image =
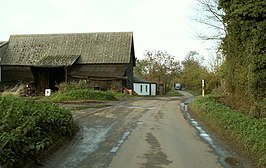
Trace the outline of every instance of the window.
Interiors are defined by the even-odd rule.
[[[145,88],[146,92],[148,92],[148,85],[146,85]]]
[[[143,92],[143,85],[140,85],[140,92]]]

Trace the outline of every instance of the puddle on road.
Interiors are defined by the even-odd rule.
[[[124,133],[121,139],[121,140],[118,141],[117,145],[113,147],[110,151],[111,153],[115,153],[119,150],[121,146],[125,141],[130,134],[132,130],[131,128],[130,130],[129,130],[125,132]]]
[[[144,107],[137,106],[133,106],[125,105],[121,105],[118,107],[122,107],[136,109],[142,109]]]
[[[113,126],[111,126],[107,128],[98,128],[100,127],[92,128],[88,128],[85,126],[83,126],[82,133],[82,138],[81,142],[77,143],[79,144],[72,149],[74,150],[68,151],[72,153],[65,158],[64,157],[65,162],[64,163],[60,165],[60,167],[65,168],[70,168],[75,167],[82,161],[88,157],[88,155],[97,149],[99,144],[100,143],[104,141],[106,136],[108,132],[111,128]]]
[[[223,167],[228,168],[230,168],[231,167],[227,161],[226,159],[229,157],[231,158],[229,153],[228,152],[224,150],[216,144],[215,143],[208,133],[204,130],[203,129],[198,122],[194,119],[192,117],[188,112],[188,109],[187,104],[191,103],[193,100],[193,98],[190,98],[185,101],[186,102],[180,103],[181,112],[182,111],[184,115],[184,118],[188,120],[193,127],[198,131],[200,137],[210,145],[218,155],[219,157],[219,161]]]

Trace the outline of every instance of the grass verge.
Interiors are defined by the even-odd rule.
[[[245,115],[238,111],[233,110],[229,107],[217,102],[218,97],[212,96],[208,96],[204,97],[197,98],[193,103],[191,103],[189,107],[191,112],[194,114],[209,127],[223,137],[223,139],[235,145],[233,146],[241,150],[246,152],[244,153],[249,153],[249,157],[250,157],[256,161],[258,166],[262,167],[266,166],[266,119],[258,119]]]
[[[170,91],[172,92],[168,92],[167,95],[168,96],[183,96],[183,94],[182,94],[178,91]]]
[[[95,91],[90,89],[86,89],[80,88],[82,89],[73,89],[61,91],[56,92],[50,96],[43,99],[44,100],[55,102],[69,101],[82,100],[116,100],[115,95],[111,92],[99,91]]]

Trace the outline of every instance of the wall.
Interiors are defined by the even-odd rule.
[[[30,68],[29,67],[15,66],[1,66],[1,73],[2,71],[1,77],[1,81],[4,82],[19,82],[24,81],[28,82],[29,81],[33,81],[33,75]]]
[[[126,85],[127,89],[133,89],[133,68],[135,65],[134,49],[132,46],[131,51],[130,62],[127,66],[126,73],[126,75],[128,78],[126,82]]]
[[[151,90],[151,94],[149,95],[155,96],[156,94],[156,84],[150,84]]]
[[[134,84],[134,89],[135,93],[136,93],[141,96],[148,96],[150,95],[155,96],[156,94],[156,84],[144,83],[134,83],[133,86]]]

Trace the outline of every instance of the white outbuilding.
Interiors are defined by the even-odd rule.
[[[144,79],[142,79],[138,77],[134,76],[133,86],[135,94],[142,96],[155,96],[156,94],[157,83],[155,82],[148,81]]]

